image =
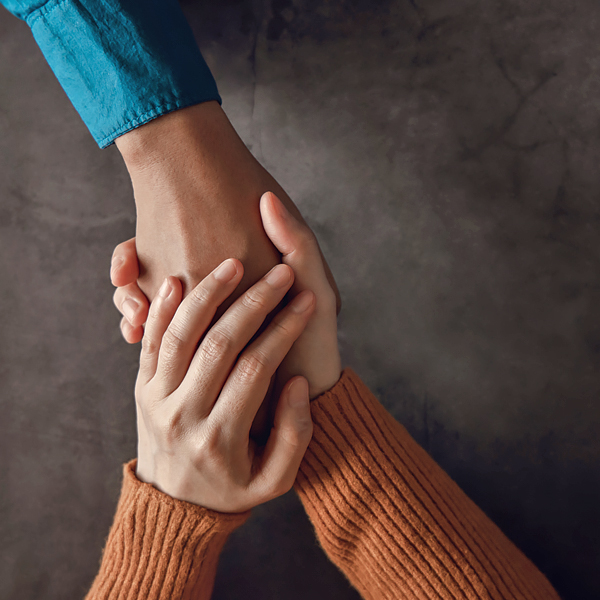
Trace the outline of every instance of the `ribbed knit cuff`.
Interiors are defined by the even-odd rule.
[[[251,513],[221,513],[170,497],[148,484],[140,481],[135,474],[137,460],[133,460],[124,465],[123,485],[114,520],[104,551],[100,570],[85,600],[114,599],[153,599],[158,600],[209,599],[212,591],[219,554],[229,534],[246,521]]]
[[[544,576],[464,493],[428,454],[384,408],[352,369],[346,368],[335,386],[312,402],[311,410],[314,427],[313,437],[300,468],[295,486],[324,550],[366,600],[384,599],[436,600],[461,598],[495,600],[557,600],[558,596]]]

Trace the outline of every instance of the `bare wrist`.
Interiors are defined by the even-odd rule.
[[[218,102],[211,101],[201,103],[165,114],[126,133],[116,139],[115,143],[124,160],[132,178],[150,168],[158,166],[170,157],[174,157],[186,147],[193,146],[206,146],[223,134],[223,128],[231,127],[225,114]]]

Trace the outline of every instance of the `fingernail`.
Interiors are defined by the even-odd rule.
[[[160,289],[158,294],[161,298],[165,299],[168,296],[171,289],[171,286],[169,282],[168,278],[166,278],[163,283]]]
[[[289,270],[286,266],[279,264],[281,265],[277,265],[267,274],[265,279],[268,284],[275,288],[279,288],[282,287],[290,281],[290,275]]]
[[[236,267],[234,263],[231,259],[226,259],[214,272],[214,277],[223,284],[231,280],[235,275],[237,271]]]
[[[128,298],[122,305],[122,309],[125,316],[131,323],[134,318],[137,311],[138,305],[136,302]]]
[[[289,392],[288,402],[292,407],[296,408],[306,404],[308,400],[308,394],[307,383],[304,378],[298,378],[291,386]]]
[[[309,293],[302,293],[300,296],[295,298],[291,305],[291,309],[296,313],[303,313],[312,305],[313,301],[313,295]]]

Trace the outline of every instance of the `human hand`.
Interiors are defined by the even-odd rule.
[[[337,338],[336,300],[321,261],[316,239],[309,227],[289,213],[274,194],[267,192],[260,199],[260,212],[265,233],[281,254],[283,263],[289,265],[294,270],[295,280],[287,296],[292,296],[310,288],[316,295],[316,308],[307,326],[277,370],[275,392],[280,391],[287,380],[296,375],[302,375],[308,380],[311,399],[329,389],[338,381],[342,371]],[[113,258],[120,261],[120,266],[111,272],[112,283],[118,286],[114,293],[113,300],[116,307],[124,316],[121,321],[121,330],[126,342],[136,343],[142,339],[144,323],[148,313],[148,301],[136,282],[138,272],[135,237],[115,247]]]
[[[239,137],[219,104],[213,101],[174,111],[132,130],[117,138],[116,144],[124,159],[132,181],[137,212],[136,231],[136,245],[139,264],[138,284],[149,300],[153,299],[162,281],[170,274],[182,280],[184,298],[208,273],[227,257],[235,257],[245,264],[244,276],[238,287],[219,309],[217,317],[237,298],[280,260],[279,254],[264,232],[259,212],[259,197],[267,190],[274,190],[291,213],[303,223],[302,216],[288,195],[254,157]],[[341,306],[341,300],[332,274],[319,248],[324,270],[335,293],[338,313]]]
[[[291,488],[312,435],[308,388],[304,377],[294,377],[286,383],[278,401],[273,428],[264,448],[257,446],[249,437],[252,423],[269,387],[272,376],[307,324],[315,308],[315,296],[310,290],[301,293],[276,315],[265,331],[244,350],[267,316],[280,302],[294,281],[294,273],[288,265],[278,265],[234,302],[221,318],[207,330],[218,308],[233,292],[243,276],[243,265],[237,259],[228,259],[198,284],[182,302],[182,284],[177,278],[169,276],[151,305],[142,343],[139,371],[135,386],[138,432],[137,477],[170,496],[221,512],[240,512],[281,495]]]

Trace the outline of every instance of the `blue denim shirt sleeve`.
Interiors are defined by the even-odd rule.
[[[120,135],[168,112],[209,100],[221,101],[215,81],[199,50],[191,30],[176,0],[0,0],[8,10],[28,23],[35,39],[60,83],[100,147],[107,147]]]

